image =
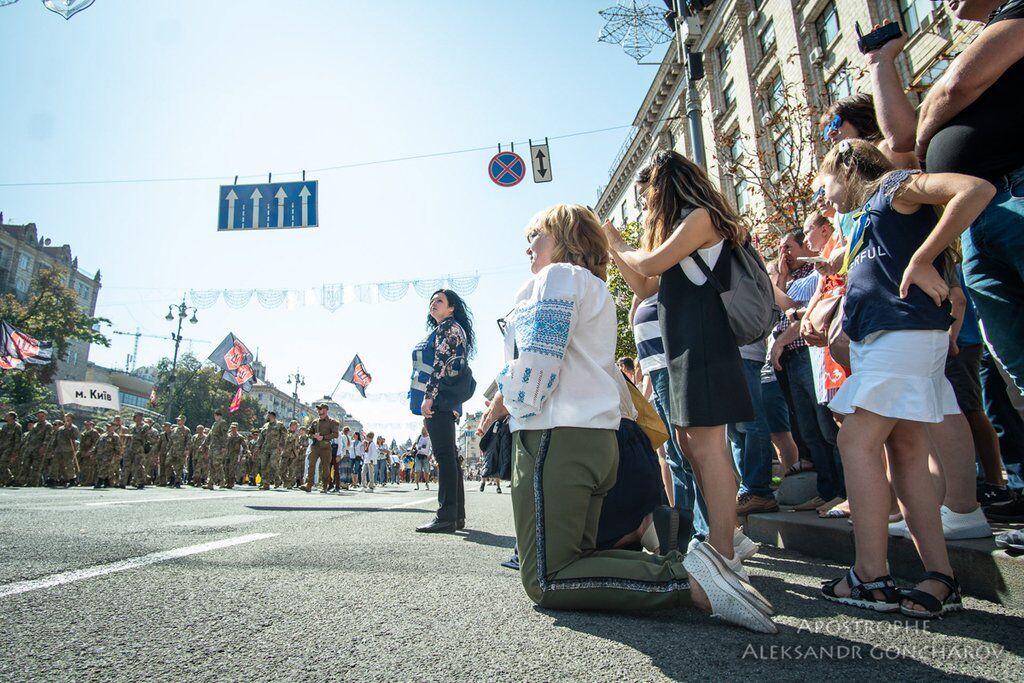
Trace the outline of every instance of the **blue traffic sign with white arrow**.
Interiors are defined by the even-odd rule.
[[[316,227],[318,223],[318,181],[298,181],[294,182],[220,186],[219,197],[218,231]]]

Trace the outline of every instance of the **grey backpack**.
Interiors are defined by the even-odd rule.
[[[715,276],[697,251],[692,254],[694,261],[720,296],[738,347],[764,340],[771,332],[778,322],[781,312],[775,301],[773,285],[764,263],[749,241],[743,245],[732,244],[731,255],[732,259],[730,281],[724,284]]]

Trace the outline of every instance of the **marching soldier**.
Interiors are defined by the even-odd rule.
[[[262,490],[269,490],[272,480],[280,487],[280,471],[279,464],[284,448],[287,431],[283,424],[277,421],[277,413],[269,410],[266,416],[267,421],[260,430],[256,446],[257,465],[261,480]]]
[[[238,431],[238,423],[233,422],[230,426],[225,445],[225,463],[227,467],[227,488],[233,488],[235,483],[241,476],[241,469],[243,465],[243,459],[247,458],[249,451],[246,436]]]
[[[223,419],[222,410],[215,410],[214,415],[214,421],[208,435],[207,444],[208,448],[207,455],[210,466],[210,476],[206,487],[212,491],[215,485],[226,486],[228,482],[226,472],[233,472],[233,467],[227,467],[225,452],[229,426]]]
[[[83,423],[85,428],[80,437],[79,452],[79,461],[80,473],[78,482],[80,486],[91,486],[96,483],[97,473],[95,449],[101,434],[95,429],[93,420],[87,420]]]
[[[62,426],[63,422],[50,422],[50,432],[43,449],[44,456],[42,469],[41,473],[46,486],[53,487],[56,483],[51,475],[56,445],[56,436],[58,429]]]
[[[51,434],[51,427],[45,411],[37,411],[34,426],[25,434],[22,442],[21,461],[21,468],[22,472],[18,480],[26,486],[37,486],[41,484],[44,460],[46,455],[45,450]]]
[[[185,424],[185,418],[182,414],[176,420],[176,426],[170,431],[170,442],[167,457],[170,480],[175,488],[181,488],[182,475],[185,464],[189,454],[189,448],[192,435],[191,431]]]
[[[17,485],[17,479],[20,472],[20,455],[22,436],[22,426],[17,420],[17,414],[13,412],[7,412],[4,424],[0,431],[0,485],[5,486]]]
[[[305,488],[306,492],[311,492],[313,484],[315,467],[319,465],[320,486],[323,493],[327,492],[328,477],[331,458],[331,441],[339,436],[340,423],[329,416],[327,404],[322,403],[317,406],[319,419],[311,424],[310,434],[311,448]]]
[[[118,481],[119,473],[119,465],[123,451],[121,439],[117,431],[117,425],[112,421],[106,425],[104,434],[100,435],[95,447],[96,481],[93,488],[107,488]]]
[[[128,428],[124,425],[120,415],[116,415],[112,421],[114,425],[115,434],[118,436],[119,456],[116,463],[114,476],[112,484],[121,488],[125,488],[127,481],[130,462],[126,462],[125,458],[130,440],[130,434]]]
[[[250,432],[247,440],[248,452],[244,468],[245,478],[250,485],[256,485],[257,465],[256,447],[259,437],[259,429],[253,428]]]
[[[172,426],[170,422],[164,422],[162,429],[155,438],[155,444],[150,452],[150,469],[155,469],[157,474],[153,481],[155,485],[165,486],[168,485],[169,475],[167,460],[170,444],[170,437]]]
[[[144,489],[147,479],[146,466],[148,453],[152,448],[152,429],[143,422],[143,416],[142,412],[136,412],[133,416],[134,423],[129,432],[129,441],[124,452],[125,465],[121,487],[126,487],[129,483],[139,489]]]
[[[301,448],[304,455],[305,440],[300,441],[299,428],[297,420],[292,420],[289,425],[287,434],[285,440],[284,450],[279,470],[279,479],[282,480],[287,488],[294,488],[296,481],[296,462],[299,457],[299,452]]]
[[[191,477],[190,482],[193,487],[202,487],[205,483],[209,468],[207,445],[207,436],[205,426],[200,424],[196,428],[196,433],[192,437],[190,443],[191,463]]]
[[[73,415],[68,413],[63,416],[63,421],[60,426],[56,426],[50,445],[50,460],[47,475],[47,480],[59,486],[69,487],[73,480],[77,479],[78,473],[78,466],[77,457],[80,432],[73,422]]]

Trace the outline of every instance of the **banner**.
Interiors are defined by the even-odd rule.
[[[19,369],[28,364],[49,364],[52,360],[52,344],[48,342],[41,342],[15,328],[7,322],[0,320],[0,369]]]
[[[229,333],[208,359],[223,371],[223,379],[246,393],[251,390],[254,374],[251,364],[255,359],[245,344],[233,334]]]
[[[61,380],[56,382],[57,397],[59,405],[75,405],[85,407],[115,410],[120,410],[119,389],[111,384],[92,382],[68,381]]]
[[[353,384],[364,399],[366,396],[365,388],[372,382],[372,377],[366,370],[358,354],[356,354],[345,373],[342,380]]]
[[[233,413],[240,409],[242,403],[243,391],[241,387],[239,387],[236,392],[234,397],[229,407],[229,413]]]

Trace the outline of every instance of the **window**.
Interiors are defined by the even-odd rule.
[[[725,85],[723,89],[723,98],[726,110],[734,106],[736,102],[735,83],[731,78]]]
[[[920,29],[929,27],[931,20],[931,15],[935,4],[930,0],[898,0],[901,22],[905,32],[911,36],[917,33]]]
[[[839,19],[834,0],[831,0],[815,21],[815,27],[819,45],[823,51],[828,51],[832,44],[839,34],[840,26]]]
[[[779,111],[785,103],[785,92],[783,80],[781,74],[778,74],[772,82],[768,94],[768,109],[773,114]]]
[[[758,40],[761,50],[762,58],[774,52],[776,48],[776,37],[773,20],[769,20],[763,29],[758,33]]]
[[[627,202],[623,201],[620,207],[620,211],[622,223],[623,227],[628,223],[627,208]]]
[[[789,167],[791,163],[793,154],[793,143],[791,131],[787,131],[775,140],[775,154],[776,168],[781,172],[785,172]]]
[[[927,87],[933,85],[945,72],[951,63],[949,59],[940,59],[935,62],[919,77],[918,86]]]
[[[19,254],[15,276],[15,289],[17,295],[22,296],[27,294],[31,281],[33,264],[31,256],[23,253]]]
[[[833,76],[826,84],[828,94],[829,102],[834,102],[839,99],[850,96],[853,92],[852,77],[847,67],[843,64],[836,72]]]
[[[749,185],[745,178],[738,178],[734,184],[734,197],[735,199],[737,212],[741,214],[745,212],[748,202],[748,195]]]
[[[730,58],[732,50],[730,45],[727,41],[723,40],[716,48],[720,68],[724,70],[724,69]]]
[[[733,162],[738,162],[742,157],[744,153],[743,141],[741,136],[737,130],[733,135],[732,142],[730,146],[730,157]]]
[[[87,311],[90,309],[92,294],[91,288],[83,282],[79,280],[75,280],[73,284],[74,290],[78,296],[81,308]]]
[[[148,397],[146,398],[120,391],[120,400],[123,405],[127,405],[135,407],[149,408],[149,402]]]

